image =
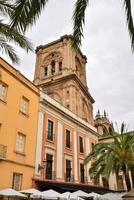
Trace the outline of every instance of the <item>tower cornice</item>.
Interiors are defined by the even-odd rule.
[[[78,78],[76,75],[77,74],[69,74],[71,75],[67,75],[58,79],[53,80],[55,79],[49,81],[45,83],[41,82],[43,83],[39,84],[38,83],[38,87],[42,87],[46,88],[51,86],[54,85],[64,82],[70,80],[74,80],[76,83],[81,89],[84,93],[90,100],[92,104],[95,102],[95,101],[91,95],[88,90],[88,88],[86,88]]]
[[[66,35],[68,34],[61,36],[60,39],[58,39],[49,43],[45,44],[46,45],[41,45],[37,46],[35,51],[37,54],[39,50],[42,50],[47,48],[51,46],[59,43],[64,41],[64,39],[70,40],[68,39],[73,40],[73,36],[71,35]],[[87,62],[87,58],[85,54],[84,56],[83,54],[79,47],[78,47],[76,51],[78,51],[82,57],[85,61],[85,64]]]

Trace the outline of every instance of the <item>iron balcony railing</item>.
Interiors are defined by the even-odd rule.
[[[66,142],[66,148],[71,149],[72,147],[72,142],[70,141],[68,142]]]
[[[6,146],[2,144],[0,144],[0,159],[6,159],[7,150],[7,146]]]
[[[82,183],[87,184],[88,182],[88,177],[84,176],[85,177],[80,177],[80,183]]]
[[[48,180],[56,180],[56,172],[54,171],[49,171],[51,172],[46,171],[44,175],[44,178]]]
[[[65,173],[64,176],[65,183],[66,182],[74,182],[74,175],[70,175],[70,176]]]
[[[47,140],[52,141],[54,142],[55,136],[53,133],[51,134],[50,135],[48,131],[46,131],[47,136],[46,134],[46,136]]]

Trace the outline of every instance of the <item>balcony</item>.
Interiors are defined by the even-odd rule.
[[[65,182],[74,182],[74,175],[72,175],[68,176],[65,172],[64,177]]]
[[[7,147],[7,146],[0,144],[0,160],[2,160],[6,159]]]
[[[66,146],[65,147],[70,150],[71,148],[72,150],[72,142],[68,141],[70,142],[66,141]]]
[[[80,183],[87,184],[88,184],[88,177],[84,176],[85,177],[80,177]]]
[[[56,172],[55,171],[51,171],[49,172],[45,172],[44,177],[45,179],[50,180],[56,180]]]
[[[46,139],[52,142],[54,142],[55,136],[54,134],[49,134],[47,130],[47,132]]]

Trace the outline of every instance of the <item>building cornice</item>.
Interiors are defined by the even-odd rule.
[[[22,163],[8,159],[3,159],[5,160],[1,160],[1,162],[5,162],[10,163],[17,165],[23,166],[35,169],[35,166],[33,165],[28,164],[24,163]]]
[[[39,91],[37,86],[35,85],[28,79],[22,74],[21,75],[20,71],[16,69],[7,62],[1,57],[0,58],[0,67],[4,70],[9,74],[12,76],[17,80],[27,87],[37,95],[39,95]],[[2,63],[3,61],[5,64],[5,65]]]
[[[66,35],[68,34],[61,36],[60,39],[58,39],[52,42],[48,43],[44,45],[41,45],[37,46],[35,51],[36,53],[41,49],[42,50],[51,46],[57,44],[61,42],[63,42],[64,38],[65,39],[69,40],[67,39],[73,40],[73,36],[71,35]],[[87,57],[84,55],[83,54],[80,49],[79,46],[76,51],[78,51],[82,57],[85,61],[86,63],[87,61]]]
[[[53,80],[50,80],[50,81],[46,83],[42,83],[38,85],[38,87],[42,87],[43,89],[43,86],[47,88],[47,87],[58,84],[64,82],[68,80],[74,80],[84,93],[85,95],[86,93],[86,95],[90,100],[92,104],[95,102],[95,101],[88,91],[88,89],[86,89],[86,88],[78,78],[76,75],[77,74],[71,74],[67,75],[63,77]]]

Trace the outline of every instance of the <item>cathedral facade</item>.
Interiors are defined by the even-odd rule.
[[[43,92],[60,103],[62,105],[85,121],[93,126],[93,106],[94,100],[90,94],[88,90],[86,78],[86,70],[85,66],[87,61],[86,56],[84,56],[80,50],[76,52],[76,51],[72,49],[71,44],[71,36],[66,35],[55,41],[44,46],[37,47],[36,52],[37,57],[36,62],[34,82],[38,87],[42,88]]]
[[[54,183],[54,187],[58,187],[59,184],[61,188],[66,186],[70,191],[72,186],[76,188],[76,185],[83,185],[89,187],[89,185],[101,185],[101,183],[95,183],[90,177],[88,172],[90,165],[85,166],[83,162],[86,156],[87,155],[92,152],[92,146],[98,142],[98,135],[97,130],[94,126],[93,111],[93,106],[94,100],[88,89],[86,79],[86,64],[87,60],[80,50],[76,52],[71,45],[72,37],[67,35],[66,35],[55,41],[46,45],[37,47],[36,52],[37,57],[35,70],[34,83],[40,90],[40,108],[38,125],[38,135],[36,157],[36,170],[33,182],[39,189],[43,189],[46,185],[50,185]]]

